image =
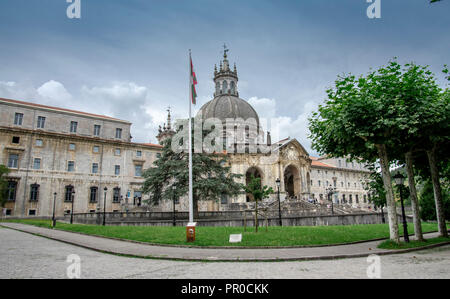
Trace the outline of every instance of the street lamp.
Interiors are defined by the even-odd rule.
[[[402,191],[405,178],[399,171],[393,178],[395,182],[395,183],[399,189],[400,195],[401,206],[402,210],[403,225],[404,233],[404,238],[405,242],[409,242],[409,238],[405,213],[403,198],[403,193]]]
[[[105,226],[106,220],[106,198],[107,190],[108,190],[106,186],[104,189],[104,202],[103,217],[103,226]]]
[[[280,186],[281,182],[279,178],[276,179],[277,190],[277,194],[279,206],[279,225],[282,226],[281,209],[280,191]]]
[[[176,226],[176,199],[175,188],[176,187],[172,186],[172,191],[173,207],[173,226]]]
[[[332,201],[331,202],[331,212],[333,216],[334,213],[334,208],[332,196],[335,192],[336,194],[336,188],[331,186],[326,189],[328,198],[328,200]]]
[[[57,193],[55,191],[54,195],[53,204],[53,208],[52,223],[52,227],[54,228],[56,224],[55,213],[55,209],[56,197]]]
[[[71,203],[72,201],[71,213],[70,224],[73,224],[73,220],[74,204],[74,195],[75,193],[74,188],[73,186],[69,186],[71,187]]]

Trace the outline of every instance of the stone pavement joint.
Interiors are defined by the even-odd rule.
[[[376,248],[381,241],[372,241],[347,245],[341,245],[322,247],[277,248],[268,249],[266,248],[256,249],[228,248],[224,249],[216,248],[170,247],[145,244],[123,240],[111,239],[70,232],[39,227],[16,223],[0,223],[1,226],[19,231],[36,235],[89,249],[101,252],[132,257],[169,260],[192,261],[228,262],[232,261],[241,262],[251,262],[298,261],[339,259],[346,258],[365,257],[373,254],[380,255],[397,254],[427,249],[450,244],[450,241],[431,245],[423,247],[400,250],[389,250]],[[438,233],[427,234],[428,237],[437,237]]]

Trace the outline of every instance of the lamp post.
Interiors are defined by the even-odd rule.
[[[71,206],[72,206],[71,209],[71,213],[70,224],[73,224],[73,220],[74,204],[74,195],[75,193],[74,188],[72,185],[71,192],[71,203],[72,201]]]
[[[105,226],[106,222],[106,198],[107,190],[108,190],[106,186],[104,189],[104,202],[103,217],[103,226]]]
[[[56,197],[57,193],[55,192],[54,194],[53,205],[52,226],[54,228],[56,224],[55,213],[55,209]]]
[[[280,186],[281,182],[279,178],[276,179],[277,190],[277,194],[279,206],[279,225],[282,226],[281,209],[280,191]]]
[[[326,189],[327,191],[328,198],[331,202],[331,212],[333,216],[334,214],[334,206],[332,196],[335,192],[336,194],[336,188],[334,188],[330,186]]]
[[[173,203],[173,226],[176,226],[176,202],[175,187],[172,187],[172,191]]]
[[[402,211],[403,224],[404,234],[404,238],[405,242],[409,242],[409,238],[405,213],[403,198],[403,194],[402,190],[404,185],[403,185],[405,178],[399,171],[395,176],[393,176],[395,183],[399,189],[400,194],[400,198]]]

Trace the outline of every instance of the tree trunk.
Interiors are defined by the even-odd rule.
[[[199,220],[199,212],[198,203],[198,199],[196,195],[196,191],[193,191],[193,210],[194,222],[195,220],[195,219]]]
[[[387,154],[386,145],[382,144],[377,146],[378,152],[379,155],[383,181],[386,194],[386,203],[388,215],[389,228],[390,232],[390,239],[398,244],[400,241],[399,237],[398,224],[398,219],[397,214],[396,207],[393,194],[391,178],[389,168],[389,162]]]
[[[434,194],[436,209],[436,214],[438,223],[439,231],[441,237],[448,237],[448,233],[446,225],[444,212],[443,207],[443,202],[440,183],[439,180],[439,175],[438,168],[436,162],[435,145],[431,150],[427,151],[427,154],[429,162],[431,175],[433,186]]]
[[[406,165],[406,169],[408,177],[408,181],[410,193],[411,203],[412,209],[415,235],[418,241],[423,241],[423,235],[421,225],[421,221],[419,213],[419,206],[416,188],[415,184],[413,167],[412,156],[412,152],[407,152],[405,155]]]

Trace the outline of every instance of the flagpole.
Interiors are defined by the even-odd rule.
[[[189,50],[189,79],[190,85],[189,114],[189,127],[188,125],[189,131],[188,137],[189,139],[188,143],[189,145],[189,222],[192,223],[194,222],[193,217],[193,192],[192,171],[192,131],[191,118],[191,114],[192,96],[193,98],[192,89],[192,77],[191,75],[192,67],[191,50]]]

